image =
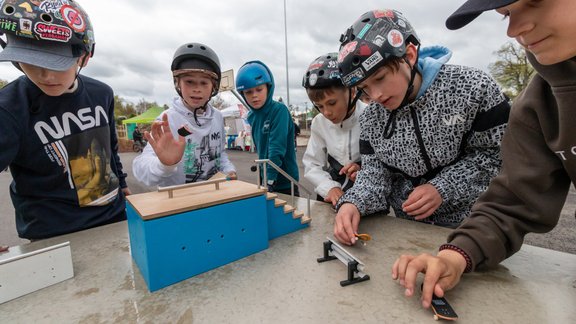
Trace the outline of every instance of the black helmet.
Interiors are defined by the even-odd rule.
[[[307,89],[315,89],[326,88],[334,86],[344,86],[341,80],[337,61],[338,53],[328,53],[317,58],[310,64],[302,80],[302,86]]]
[[[371,10],[362,15],[340,38],[341,45],[338,57],[339,67],[343,83],[349,87],[356,85],[370,76],[391,57],[403,58],[406,53],[406,44],[409,42],[419,46],[420,42],[414,30],[406,18],[397,10]]]
[[[177,82],[177,77],[190,72],[202,72],[211,76],[214,80],[213,96],[218,93],[221,77],[221,71],[219,59],[216,53],[209,47],[200,43],[188,43],[179,47],[176,51],[174,55],[171,67],[175,81],[175,85]]]

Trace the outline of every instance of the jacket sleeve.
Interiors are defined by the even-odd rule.
[[[341,184],[336,181],[332,180],[330,174],[323,169],[327,163],[327,144],[322,134],[316,130],[315,123],[316,118],[312,122],[311,131],[311,135],[309,139],[307,147],[302,160],[305,170],[304,176],[309,181],[310,181],[315,188],[315,192],[322,197],[326,197],[331,189],[335,187],[341,188]]]
[[[290,117],[289,112],[285,106],[279,105],[278,109],[275,112],[275,116],[272,117],[270,121],[271,125],[270,125],[268,141],[268,159],[281,168],[283,164],[283,159],[285,158],[287,150],[287,140],[294,140],[294,134],[289,132],[292,129],[288,126],[293,123]],[[278,176],[278,172],[270,166],[267,166],[267,177],[269,181],[271,180],[276,181]]]
[[[517,98],[502,145],[503,166],[500,173],[491,183],[487,191],[481,196],[473,207],[471,215],[448,238],[449,243],[459,246],[471,257],[472,267],[493,267],[516,252],[521,248],[525,234],[529,232],[547,232],[556,226],[570,186],[570,179],[558,157],[547,146],[535,113],[522,107],[521,99]],[[525,91],[526,93],[536,90],[529,87]]]
[[[390,196],[391,188],[391,175],[389,170],[377,156],[373,148],[368,140],[368,133],[374,130],[368,123],[372,117],[367,112],[362,115],[360,122],[360,151],[362,163],[362,168],[358,172],[356,180],[354,184],[339,200],[336,207],[338,210],[343,203],[350,203],[354,204],[362,216],[375,213],[389,210],[389,205],[386,197]]]
[[[144,147],[144,148],[142,153],[133,160],[133,173],[136,179],[148,186],[154,186],[162,184],[166,179],[172,177],[177,171],[179,164],[171,166],[167,166],[161,163],[150,144]]]
[[[479,85],[487,85],[486,90],[477,90],[477,102],[478,109],[469,109],[474,114],[471,128],[463,138],[460,155],[455,162],[445,167],[439,174],[429,181],[439,192],[443,200],[443,204],[461,204],[466,201],[471,207],[480,194],[485,191],[491,179],[497,175],[501,167],[500,146],[506,128],[510,110],[508,102],[501,93],[497,84],[485,75]]]

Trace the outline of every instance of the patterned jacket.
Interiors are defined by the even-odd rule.
[[[385,211],[392,207],[397,217],[414,219],[402,211],[401,205],[416,186],[426,183],[432,184],[444,199],[440,207],[424,221],[443,226],[456,227],[470,212],[471,207],[481,193],[485,191],[491,179],[496,176],[501,166],[500,145],[507,123],[510,106],[496,83],[486,73],[474,68],[452,65],[442,65],[427,89],[411,103],[392,112],[373,102],[361,116],[360,150],[362,157],[362,168],[353,187],[339,201],[338,208],[344,203],[353,203],[362,215]],[[385,138],[384,134],[387,123],[391,117],[393,126],[391,138]]]

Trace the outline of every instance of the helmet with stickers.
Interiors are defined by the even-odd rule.
[[[411,43],[418,46],[420,42],[414,30],[406,18],[399,11],[386,9],[369,11],[360,16],[352,26],[340,38],[341,45],[338,57],[338,63],[343,83],[349,87],[353,86],[363,81],[386,63],[388,59],[392,57],[403,58],[406,53],[406,44]]]
[[[177,81],[178,77],[191,72],[201,72],[206,74],[212,78],[214,87],[213,85],[212,97],[218,93],[221,79],[221,69],[219,59],[216,53],[209,46],[199,43],[192,43],[187,43],[182,45],[175,51],[172,62],[171,67],[173,74],[175,85],[178,92]]]
[[[93,55],[95,42],[93,28],[88,15],[75,0],[5,0],[0,2],[0,33],[6,33],[7,43],[2,42],[5,48],[0,55],[0,60],[32,64],[56,70],[66,69],[69,64],[76,62],[76,58],[86,53]],[[61,46],[65,44],[70,46]]]
[[[337,61],[338,53],[328,53],[317,58],[310,64],[302,80],[302,86],[307,89],[318,89],[336,86],[344,86],[341,80]]]

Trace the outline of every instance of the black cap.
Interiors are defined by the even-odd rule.
[[[479,16],[482,12],[503,7],[519,0],[468,0],[449,17],[446,21],[446,27],[451,30],[455,30],[465,26]]]

